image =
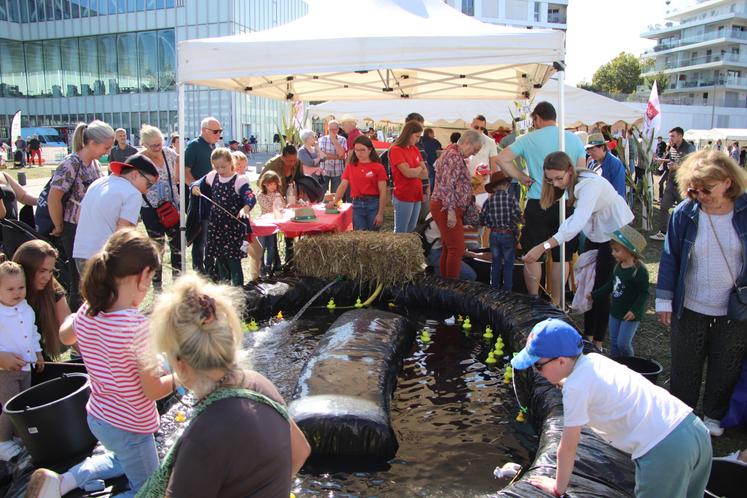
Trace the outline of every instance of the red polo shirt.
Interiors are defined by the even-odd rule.
[[[408,164],[410,168],[417,168],[423,160],[418,147],[413,145],[407,147],[391,146],[389,153],[389,163],[392,175],[394,186],[393,194],[398,200],[408,202],[420,202],[423,198],[422,181],[419,177],[410,178],[406,178],[401,172],[397,166],[402,163]]]
[[[368,162],[368,163],[348,164],[343,172],[342,179],[349,181],[351,196],[354,199],[363,196],[379,196],[378,181],[387,182],[387,176],[383,164]]]
[[[347,140],[347,149],[349,154],[353,154],[354,143],[356,139],[360,136],[362,136],[362,132],[358,128],[354,128],[348,135]]]

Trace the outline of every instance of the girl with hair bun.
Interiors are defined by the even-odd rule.
[[[171,289],[157,298],[152,316],[152,330],[155,350],[164,353],[182,384],[193,391],[198,400],[192,420],[186,430],[167,455],[160,469],[141,490],[141,496],[190,496],[226,498],[256,496],[287,498],[290,493],[292,477],[302,466],[311,450],[302,432],[289,417],[283,399],[275,386],[262,375],[254,371],[240,368],[237,363],[242,334],[240,316],[243,300],[242,290],[222,285],[212,284],[193,273],[179,278]]]
[[[91,381],[91,395],[87,405],[89,429],[109,452],[90,457],[61,475],[46,469],[38,469],[31,477],[27,498],[61,496],[78,487],[84,488],[98,480],[107,479],[124,474],[128,478],[130,490],[118,497],[132,497],[158,467],[158,458],[153,434],[160,426],[155,401],[168,395],[176,389],[174,375],[160,375],[149,355],[149,321],[138,309],[150,288],[153,276],[160,263],[157,248],[147,236],[132,228],[118,230],[109,239],[102,250],[89,259],[83,274],[81,289],[85,301],[77,312],[67,318],[60,329],[60,341],[69,346],[77,342]]]

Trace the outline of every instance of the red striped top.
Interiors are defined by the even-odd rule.
[[[100,313],[93,317],[86,315],[89,306],[85,302],[75,315],[73,326],[81,354],[91,380],[91,395],[87,405],[87,410],[90,415],[123,430],[141,434],[155,433],[159,426],[159,418],[155,402],[146,398],[142,388],[138,369],[139,365],[138,358],[143,358],[147,352],[149,324],[147,318],[134,308],[108,313]]]

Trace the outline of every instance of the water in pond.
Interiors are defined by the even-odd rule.
[[[510,385],[504,385],[502,367],[488,369],[483,363],[489,348],[477,323],[471,336],[465,336],[460,327],[439,325],[431,335],[433,341],[427,346],[417,339],[404,361],[392,404],[392,423],[400,445],[397,455],[385,470],[367,471],[356,469],[328,474],[319,474],[310,469],[301,473],[294,486],[295,496],[413,496],[468,497],[489,495],[509,483],[492,477],[494,467],[510,461],[526,465],[537,443],[528,425],[515,423],[516,405]],[[321,336],[342,311],[310,310],[296,323],[284,322],[246,335],[245,343],[252,366],[273,381],[286,399],[290,400],[297,377]],[[411,310],[410,315],[423,327],[426,318],[437,318],[432,310],[426,314]]]

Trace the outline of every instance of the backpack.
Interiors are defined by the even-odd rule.
[[[433,246],[436,241],[440,240],[440,237],[435,238],[432,242],[429,242],[426,236],[426,232],[434,221],[433,218],[428,215],[423,222],[418,222],[415,229],[415,233],[420,237],[423,251],[425,257],[428,257]]]

